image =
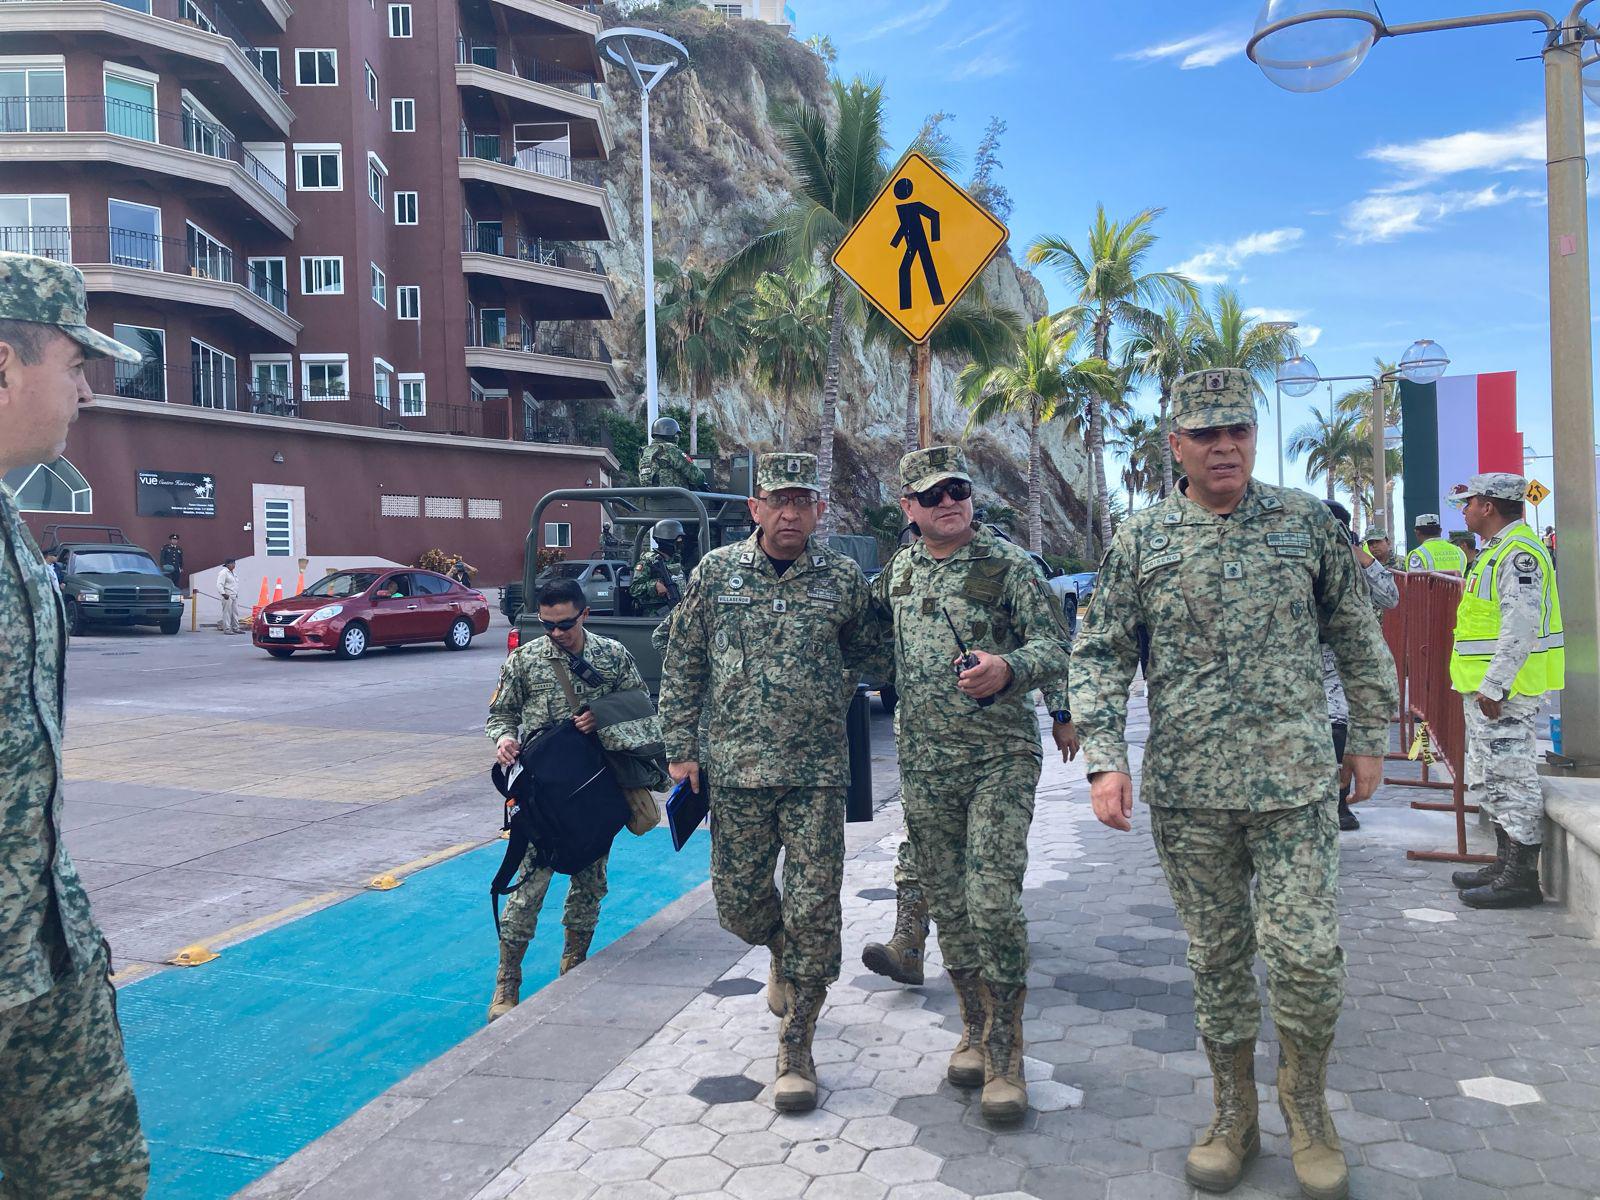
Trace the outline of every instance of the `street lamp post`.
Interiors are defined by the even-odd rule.
[[[1272,82],[1294,92],[1320,91],[1350,77],[1379,39],[1439,31],[1524,23],[1542,26],[1545,95],[1552,426],[1557,529],[1563,562],[1560,577],[1570,667],[1563,697],[1565,754],[1579,774],[1600,774],[1600,561],[1597,557],[1597,500],[1593,462],[1586,448],[1594,444],[1590,293],[1583,94],[1583,45],[1600,35],[1581,15],[1591,0],[1577,0],[1563,22],[1551,14],[1531,9],[1392,25],[1386,23],[1372,0],[1344,0],[1341,8],[1322,8],[1317,0],[1267,0],[1246,52]]]
[[[1282,415],[1282,386],[1275,380],[1275,400],[1278,471],[1278,486],[1284,486],[1284,457]],[[1263,321],[1263,327],[1286,332],[1298,328],[1298,321]]]
[[[688,66],[689,53],[682,43],[661,32],[631,27],[619,27],[602,32],[595,44],[613,61],[622,66],[640,91],[642,180],[641,195],[643,241],[646,397],[646,432],[653,426],[659,414],[655,286],[653,240],[652,176],[650,132],[650,100],[653,89],[670,75]],[[658,62],[641,62],[635,52],[657,58],[665,51],[666,57]],[[691,441],[697,431],[691,430]]]

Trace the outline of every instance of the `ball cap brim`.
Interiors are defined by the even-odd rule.
[[[920,492],[928,489],[945,480],[955,479],[972,482],[971,476],[965,472],[950,470],[945,470],[927,474],[905,485],[905,491],[910,492]]]
[[[1191,409],[1173,417],[1172,422],[1176,428],[1190,432],[1213,428],[1224,428],[1241,425],[1254,427],[1258,422],[1254,406],[1231,404],[1232,403]]]
[[[144,356],[140,351],[95,330],[86,325],[57,325],[63,333],[77,342],[93,356],[110,358],[126,364],[136,365],[144,362]]]

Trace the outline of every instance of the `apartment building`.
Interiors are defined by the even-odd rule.
[[[77,519],[120,526],[147,545],[181,531],[196,568],[230,555],[276,557],[370,554],[406,561],[430,546],[460,551],[498,580],[520,573],[521,539],[533,500],[549,488],[605,483],[616,463],[604,449],[574,445],[594,407],[618,396],[622,381],[595,329],[617,302],[593,244],[613,238],[616,226],[597,171],[613,147],[600,99],[599,6],[551,0],[122,0],[0,0],[0,247],[73,261],[87,278],[91,324],[145,351],[142,365],[91,364],[98,402],[75,429],[66,461],[12,480],[37,522]],[[208,479],[214,504],[158,508],[142,478]],[[550,531],[550,541],[585,551],[599,530],[583,523]]]
[[[788,0],[699,0],[702,4],[726,16],[755,20],[786,28],[792,28],[796,20],[793,4]]]

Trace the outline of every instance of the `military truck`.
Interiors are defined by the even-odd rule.
[[[76,636],[94,627],[155,625],[166,635],[176,635],[181,627],[184,599],[176,587],[163,575],[155,559],[145,550],[129,542],[118,526],[54,524],[45,527],[43,542],[45,552],[57,555],[57,571],[70,630]]]

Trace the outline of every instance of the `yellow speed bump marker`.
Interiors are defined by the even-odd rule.
[[[913,342],[923,343],[1010,236],[1007,228],[920,153],[912,152],[893,170],[887,183],[836,251],[832,263],[855,283],[870,301]]]
[[[179,950],[168,962],[172,965],[184,967],[198,966],[217,959],[219,955],[208,947],[202,944],[195,944]]]
[[[391,890],[401,886],[402,880],[391,873],[385,873],[371,879],[366,886],[369,890]]]

